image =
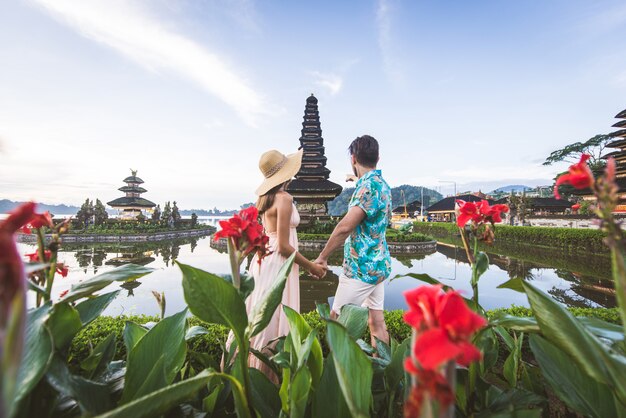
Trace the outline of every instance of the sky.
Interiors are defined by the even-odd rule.
[[[615,115],[626,107],[626,56],[622,47],[626,34],[626,3],[620,0],[471,1],[424,1],[394,0],[297,2],[240,0],[0,0],[0,198],[80,205],[87,197],[109,201],[123,194],[117,190],[132,167],[145,182],[145,197],[157,203],[176,199],[180,208],[233,208],[255,199],[254,191],[263,179],[257,167],[260,154],[273,148],[289,154],[298,148],[305,99],[312,93],[317,96],[331,180],[346,186],[343,179],[350,169],[347,147],[354,138],[367,133],[379,139],[381,154],[380,167],[390,185],[412,184],[433,187],[447,195],[456,190],[490,190],[505,184],[545,185],[567,165],[541,166],[551,151],[611,130]]]

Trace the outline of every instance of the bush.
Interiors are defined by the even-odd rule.
[[[565,249],[579,251],[590,251],[596,253],[607,253],[608,249],[603,241],[603,233],[599,230],[547,227],[528,227],[504,225],[496,225],[497,240],[531,245]],[[459,235],[458,227],[453,223],[427,222],[418,222],[414,224],[414,230],[437,237],[446,237]]]
[[[404,242],[425,242],[434,240],[435,239],[431,236],[420,233],[399,233],[392,230],[387,230],[387,243]],[[327,241],[331,235],[329,234],[298,233],[298,239],[301,241]]]
[[[88,357],[92,348],[107,337],[110,333],[115,332],[116,336],[116,347],[115,360],[125,359],[126,353],[122,335],[126,322],[130,321],[142,324],[152,321],[158,321],[157,317],[142,315],[138,316],[100,317],[79,332],[73,340],[70,349],[69,363],[72,369],[78,370],[81,361]],[[206,328],[210,333],[193,338],[188,344],[188,359],[191,351],[206,353],[216,365],[221,361],[222,351],[220,343],[226,340],[228,333],[228,328],[219,325],[207,324],[195,317],[189,317],[189,326],[199,325]],[[411,336],[411,328],[403,320],[404,310],[392,310],[384,313],[387,326],[390,336],[396,340],[401,341]],[[621,320],[617,308],[606,309],[602,308],[568,308],[576,316],[595,317],[608,322],[619,324]],[[325,356],[328,352],[325,336],[326,331],[324,323],[316,311],[303,314],[304,318],[311,327],[317,331]],[[492,317],[497,313],[504,312],[512,315],[524,317],[532,316],[531,309],[518,306],[487,311],[487,316]],[[369,330],[361,337],[368,343],[370,339]]]

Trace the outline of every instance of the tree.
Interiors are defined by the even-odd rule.
[[[151,219],[154,223],[158,223],[160,219],[161,215],[160,205],[157,205],[152,214]]]
[[[96,225],[100,225],[105,224],[108,218],[108,214],[104,205],[99,199],[96,199],[96,202],[94,208],[93,207],[94,223]]]
[[[197,216],[195,212],[191,214],[191,226],[194,227],[197,225],[198,216]]]
[[[172,211],[171,206],[169,200],[164,206],[163,213],[162,211],[161,218],[161,223],[165,225],[170,225],[172,221]]]
[[[509,216],[511,225],[516,217],[521,225],[523,225],[526,218],[530,213],[531,198],[527,197],[523,191],[520,195],[516,195],[512,192],[508,199],[509,206],[510,212]]]
[[[80,225],[86,227],[93,221],[92,219],[94,212],[93,202],[88,199],[87,198],[79,210],[76,215],[76,219]]]
[[[172,214],[172,220],[175,226],[179,226],[181,222],[182,218],[180,214],[179,210],[177,206],[177,202],[175,201],[173,201]]]
[[[605,161],[601,158],[608,143],[612,142],[615,139],[609,135],[598,134],[584,142],[577,142],[568,145],[561,149],[554,151],[548,156],[543,164],[548,166],[558,162],[566,162],[572,164],[578,162],[581,154],[584,153],[589,154],[591,157],[588,163],[589,167],[594,171],[602,169],[605,165]]]

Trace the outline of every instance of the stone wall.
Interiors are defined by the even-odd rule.
[[[560,227],[569,228],[592,229],[598,229],[599,227],[596,220],[592,218],[570,217],[531,217],[526,220],[531,226],[544,227]]]

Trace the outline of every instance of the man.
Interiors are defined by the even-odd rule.
[[[383,315],[384,301],[384,281],[390,274],[391,262],[385,234],[391,217],[392,204],[391,189],[382,177],[381,171],[376,169],[379,158],[379,144],[373,137],[365,135],[354,139],[349,148],[353,171],[358,180],[350,202],[348,212],[336,226],[323,250],[316,261],[326,267],[328,258],[332,252],[344,244],[344,255],[343,272],[340,277],[332,308],[331,317],[336,318],[345,304],[353,304],[369,307],[369,325],[372,337],[372,342],[375,346],[375,337],[389,344],[389,339]]]

